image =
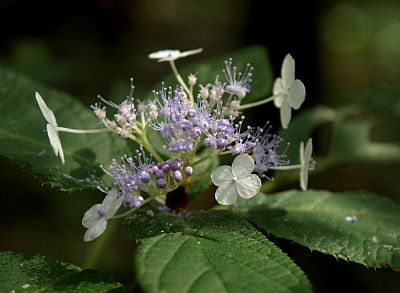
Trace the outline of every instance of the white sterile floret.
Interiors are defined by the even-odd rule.
[[[43,99],[37,91],[35,94],[35,96],[38,104],[42,113],[42,114],[48,123],[47,126],[47,133],[52,147],[56,156],[58,156],[59,155],[61,160],[64,165],[65,162],[64,155],[60,139],[58,133],[58,127],[56,119],[54,114],[52,110],[49,108],[47,106]]]
[[[304,84],[299,80],[295,78],[295,62],[291,55],[287,54],[283,62],[281,70],[281,77],[276,79],[274,83],[273,90],[273,95],[278,97],[274,101],[275,106],[280,109],[280,113],[281,123],[283,128],[287,128],[290,122],[291,118],[291,108],[298,110],[304,101],[306,93]]]
[[[314,167],[313,161],[311,157],[312,155],[312,151],[313,147],[312,146],[312,142],[311,138],[310,138],[307,143],[305,148],[304,149],[304,144],[305,143],[301,142],[300,147],[300,163],[301,167],[300,168],[300,185],[302,190],[307,190],[308,180],[308,171]]]
[[[100,236],[105,230],[107,226],[107,221],[117,212],[120,207],[122,203],[122,197],[117,195],[119,194],[116,191],[112,190],[106,196],[101,204],[93,205],[90,209],[86,211],[82,220],[82,224],[87,230],[84,236],[84,241],[88,242]]]
[[[161,50],[150,54],[147,56],[151,59],[158,59],[158,62],[169,61],[173,61],[177,59],[200,53],[204,49],[200,48],[198,49],[181,52],[180,50]]]
[[[238,195],[244,198],[248,199],[256,195],[259,191],[261,187],[261,180],[257,175],[251,174],[254,169],[254,161],[250,155],[246,154],[241,154],[235,158],[231,166],[224,165],[219,167],[211,173],[211,181],[218,187],[215,194],[216,201],[220,204],[225,205],[233,204],[237,199]]]

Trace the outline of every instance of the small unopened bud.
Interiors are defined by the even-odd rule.
[[[185,166],[184,172],[186,176],[191,176],[193,173],[193,168],[191,166],[187,166],[186,168]]]
[[[201,99],[205,100],[206,99],[209,97],[209,93],[208,86],[202,87],[204,86],[200,85],[200,95]]]
[[[150,182],[150,176],[147,172],[143,171],[142,171],[139,176],[139,178],[143,183],[147,183]]]
[[[157,187],[161,188],[165,188],[167,184],[165,180],[162,178],[158,179],[157,179],[156,183]]]
[[[123,126],[125,126],[127,124],[127,120],[125,116],[120,114],[116,114],[115,117],[116,122],[120,125]]]
[[[119,132],[120,136],[123,138],[128,138],[129,136],[129,132],[128,130],[124,128],[125,129],[121,129]]]
[[[153,172],[157,179],[163,178],[165,175],[164,171],[161,169],[155,169]]]
[[[180,182],[182,179],[182,175],[180,171],[173,171],[172,174],[173,177],[176,182]]]
[[[197,78],[194,74],[190,74],[188,77],[188,82],[189,86],[193,87],[197,82]]]
[[[182,167],[182,163],[180,161],[176,160],[174,160],[170,165],[171,168],[176,171],[180,170]]]
[[[94,111],[95,114],[99,120],[104,120],[106,117],[106,111],[104,109],[96,108]]]

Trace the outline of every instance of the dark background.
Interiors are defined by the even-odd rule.
[[[169,72],[168,66],[146,59],[149,52],[168,48],[186,50],[203,47],[204,53],[177,61],[178,66],[220,53],[225,53],[253,44],[262,44],[268,48],[274,72],[278,76],[283,57],[290,52],[296,61],[296,75],[306,84],[307,94],[305,108],[320,104],[332,105],[377,87],[399,94],[400,66],[400,3],[396,1],[298,1],[291,3],[284,1],[236,1],[220,0],[211,2],[175,0],[103,1],[44,1],[0,0],[0,66],[14,69],[36,80],[74,95],[89,106],[98,94],[118,100],[125,96],[129,90],[129,77],[134,77],[136,97],[147,93],[152,85]],[[98,255],[93,255],[93,243],[83,243],[84,230],[79,221],[86,209],[101,198],[96,192],[64,193],[40,184],[37,180],[4,158],[0,158],[1,175],[0,220],[0,250],[36,250],[48,256],[81,265],[88,264],[101,268],[114,268],[118,266],[130,274],[133,243],[118,225],[105,249]],[[301,266],[319,292],[353,291],[366,292],[395,292],[400,290],[400,281],[397,274],[388,269],[373,270],[314,252],[287,241],[271,238]],[[319,178],[318,182],[311,180],[311,187],[328,188],[332,190],[355,189],[369,189],[398,199],[398,184],[392,184],[398,176],[398,168],[389,167],[386,171],[371,169],[336,170]],[[269,120],[278,125],[277,114],[272,106],[255,112],[270,115]],[[349,174],[362,179],[349,182]],[[338,178],[333,185],[330,179],[332,174]]]

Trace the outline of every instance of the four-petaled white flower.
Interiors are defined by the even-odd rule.
[[[181,52],[180,50],[161,50],[150,54],[147,56],[151,59],[158,59],[158,62],[169,61],[173,61],[179,58],[182,58],[191,55],[200,53],[204,49],[200,48],[198,49]]]
[[[312,151],[313,147],[312,146],[312,142],[311,138],[310,138],[307,143],[305,148],[304,149],[304,144],[305,143],[301,142],[300,147],[300,166],[301,164],[300,171],[300,185],[302,190],[307,190],[308,180],[308,171],[314,167],[314,163],[311,157],[312,155]]]
[[[251,174],[254,169],[254,161],[250,155],[246,154],[241,154],[235,158],[232,164],[232,167],[225,165],[219,167],[211,173],[211,181],[217,186],[219,186],[215,194],[216,201],[220,204],[225,205],[233,204],[237,199],[238,195],[247,199],[256,195],[259,191],[261,187],[261,180],[257,175]]]
[[[61,143],[58,133],[58,127],[56,119],[54,114],[52,110],[49,108],[47,106],[43,99],[37,91],[35,94],[35,96],[38,104],[42,113],[42,114],[48,123],[47,126],[47,133],[52,147],[56,156],[58,156],[59,155],[61,160],[63,164],[65,163],[64,154]]]
[[[276,107],[280,108],[280,113],[281,123],[283,128],[287,128],[290,122],[291,118],[291,108],[298,110],[303,102],[304,102],[306,93],[304,84],[299,80],[295,78],[295,62],[291,55],[287,54],[283,62],[281,70],[281,77],[276,79],[273,88],[273,95],[278,97],[274,99],[274,103]]]
[[[84,241],[88,242],[100,236],[105,230],[107,226],[107,222],[117,211],[120,207],[122,203],[122,197],[118,195],[116,191],[112,190],[106,196],[101,204],[96,204],[91,207],[88,211],[86,211],[82,220],[82,224],[87,230],[84,236]]]

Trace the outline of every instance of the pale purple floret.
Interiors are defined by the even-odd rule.
[[[225,87],[225,91],[231,94],[237,95],[241,99],[245,97],[250,90],[250,85],[252,81],[252,75],[253,67],[249,64],[247,64],[246,68],[244,73],[240,72],[237,72],[237,68],[233,64],[231,57],[225,63],[226,67],[223,71],[228,84]]]
[[[283,140],[282,138],[276,135],[270,133],[271,127],[268,122],[263,128],[257,128],[254,132],[255,142],[255,146],[252,151],[251,154],[255,162],[255,166],[254,171],[260,175],[264,175],[268,171],[269,167],[274,166],[278,166],[285,165],[289,164],[289,160],[286,159],[287,146],[283,151],[279,152],[279,147]]]

